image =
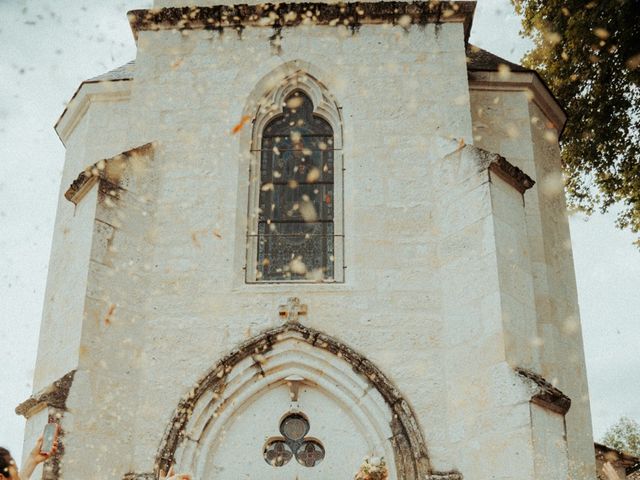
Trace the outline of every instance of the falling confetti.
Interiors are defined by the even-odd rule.
[[[313,167],[309,172],[306,179],[308,183],[313,183],[317,181],[320,177],[321,173],[319,169],[317,167]]]
[[[289,264],[289,270],[293,273],[299,275],[304,275],[307,271],[306,265],[302,261],[301,257],[294,257]]]
[[[251,117],[246,115],[241,118],[240,122],[236,124],[233,128],[231,133],[235,135],[239,132],[250,119],[250,118]]]

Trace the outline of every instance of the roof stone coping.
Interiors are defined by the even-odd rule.
[[[362,25],[371,24],[393,24],[407,28],[413,24],[424,25],[428,23],[437,24],[451,22],[463,22],[466,43],[469,37],[476,2],[467,0],[415,0],[410,2],[402,1],[353,1],[341,3],[309,2],[294,2],[201,6],[169,7],[129,11],[128,16],[134,36],[137,40],[138,32],[148,30],[176,29],[181,30],[206,29],[222,31],[225,27],[241,31],[247,26],[272,27],[278,32],[284,27],[290,27],[303,24],[328,25],[332,26],[343,25],[355,31]]]
[[[123,80],[131,80],[134,76],[135,60],[131,60],[125,64],[107,72],[92,78],[84,81],[86,82],[116,81]]]

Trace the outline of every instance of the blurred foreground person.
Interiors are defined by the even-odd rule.
[[[169,470],[168,474],[166,474],[162,471],[161,471],[159,476],[160,480],[192,480],[192,478],[191,474],[184,473],[176,474],[175,475],[173,465]]]
[[[20,474],[15,461],[7,449],[0,447],[0,480],[8,479],[11,480],[29,480],[37,465],[43,462],[56,453],[57,449],[57,440],[53,443],[53,447],[49,453],[41,453],[41,449],[44,437],[40,436],[37,440],[34,447],[26,459]]]
[[[619,476],[610,462],[608,462],[604,464],[603,468],[603,472],[606,476],[606,480],[622,480],[620,476]]]

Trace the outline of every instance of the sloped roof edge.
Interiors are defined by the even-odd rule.
[[[113,81],[131,79],[133,79],[134,70],[135,66],[135,60],[131,60],[125,64],[95,77],[85,80],[85,82]]]
[[[549,117],[554,124],[561,137],[567,118],[567,114],[563,106],[558,100],[538,72],[507,60],[492,53],[468,43],[466,52],[467,56],[467,69],[469,73],[470,88],[476,88],[480,86],[489,89],[501,90],[518,89],[528,89],[533,92],[533,99]]]
[[[533,72],[533,71],[521,65],[512,62],[481,48],[471,44],[467,44],[466,51],[468,67],[469,70],[478,71],[498,71],[501,65],[505,65],[511,72]]]
[[[632,476],[626,478],[638,478],[637,474],[640,473],[640,458],[625,452],[621,451],[600,443],[594,442],[596,458],[600,458],[604,461],[615,461],[621,467],[625,468],[626,474]]]
[[[113,82],[125,82],[133,80],[134,76],[134,72],[135,62],[132,60],[126,64],[100,75],[81,82],[53,127],[63,144],[66,145],[66,141],[73,128],[75,121],[69,119],[69,111],[74,110],[83,111],[87,106],[87,95],[103,93],[103,94],[122,95],[123,88],[113,89]],[[99,85],[109,83],[112,87],[109,89],[101,89]],[[64,125],[67,123],[72,125]]]

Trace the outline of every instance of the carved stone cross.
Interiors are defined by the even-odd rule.
[[[306,316],[307,312],[307,304],[301,304],[299,299],[296,297],[292,297],[288,299],[287,304],[279,306],[279,314],[281,318],[287,322],[296,323],[299,321],[299,316]]]

